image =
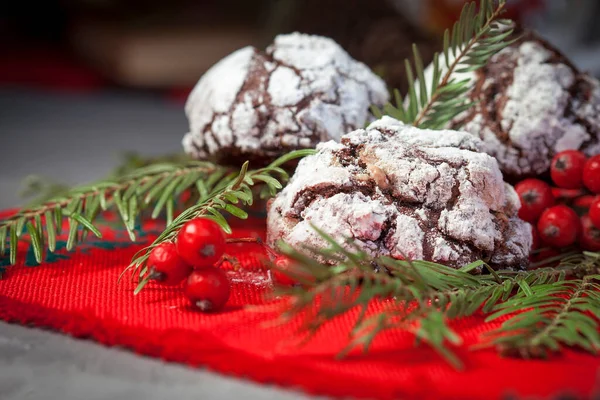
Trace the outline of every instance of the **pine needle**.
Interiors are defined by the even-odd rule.
[[[364,310],[349,331],[349,342],[341,357],[357,347],[366,351],[381,332],[390,329],[411,330],[420,341],[432,347],[454,367],[461,368],[462,364],[450,347],[462,340],[447,326],[448,320],[472,315],[478,312],[493,313],[489,318],[494,319],[506,315],[510,316],[501,329],[491,334],[494,338],[488,345],[499,345],[533,356],[535,349],[560,348],[560,345],[577,346],[589,351],[596,351],[599,340],[596,323],[581,314],[584,310],[600,314],[600,287],[595,274],[600,271],[600,253],[586,253],[565,256],[558,267],[537,269],[532,271],[496,271],[492,274],[471,274],[478,268],[488,266],[481,260],[457,269],[432,262],[417,260],[398,260],[387,257],[370,257],[347,241],[340,243],[320,230],[314,229],[329,245],[323,249],[304,246],[295,249],[284,243],[279,244],[280,251],[292,260],[292,266],[281,272],[302,283],[302,288],[276,287],[277,293],[291,296],[291,307],[281,316],[284,321],[302,315],[307,321],[300,334],[314,334],[325,322],[358,308]],[[364,312],[375,299],[389,299],[388,307],[371,315]],[[529,306],[538,310],[529,325],[521,320],[518,313]],[[583,331],[577,332],[575,321],[582,321]],[[524,327],[530,329],[524,337],[520,332]],[[583,275],[582,279],[566,280]],[[512,340],[505,338],[507,331]],[[543,319],[547,325],[539,325]]]
[[[453,118],[473,105],[466,96],[469,89],[470,79],[456,80],[453,74],[472,72],[484,66],[492,56],[514,41],[509,39],[513,31],[511,21],[499,20],[504,11],[506,1],[480,0],[478,13],[475,2],[468,3],[463,7],[460,17],[451,30],[445,30],[443,37],[443,50],[434,54],[430,72],[425,70],[417,45],[413,45],[413,61],[404,60],[408,83],[408,93],[404,98],[395,91],[395,104],[387,104],[381,109],[372,105],[373,114],[379,118],[384,115],[388,115],[401,121],[421,128],[440,129],[447,125]],[[429,74],[431,81],[427,82]]]
[[[61,188],[60,193],[54,197],[42,196],[43,201],[29,206],[10,217],[0,221],[0,239],[1,255],[8,249],[11,266],[17,262],[17,241],[27,239],[21,234],[27,231],[36,259],[40,263],[45,251],[52,252],[56,251],[56,241],[63,227],[63,220],[68,221],[69,227],[66,247],[69,251],[86,238],[88,231],[100,239],[102,235],[93,222],[101,210],[112,210],[118,213],[131,240],[135,240],[135,225],[144,211],[152,210],[151,218],[166,218],[171,233],[190,218],[212,212],[212,217],[225,229],[229,229],[226,221],[220,213],[227,212],[239,218],[247,218],[246,212],[230,203],[252,204],[252,192],[247,180],[256,180],[257,184],[264,184],[272,195],[282,188],[280,180],[288,176],[279,166],[290,160],[311,154],[314,150],[303,150],[286,154],[269,166],[255,171],[249,171],[246,163],[240,175],[232,175],[230,168],[203,161],[195,161],[178,157],[171,161],[163,160],[159,163],[148,163],[139,159],[144,165],[139,167],[128,166],[122,168],[109,179],[69,189]],[[201,187],[201,198],[198,204],[185,211],[177,218],[173,218],[177,207],[182,208],[180,197],[183,192]],[[54,185],[51,193],[55,193],[59,190]]]
[[[600,312],[599,275],[589,275],[579,279],[536,285],[513,296],[505,302],[494,307],[495,313],[489,316],[485,321],[493,321],[505,315],[515,314],[503,323],[500,328],[487,335],[488,340],[484,345],[497,345],[504,354],[517,355],[527,358],[536,357],[546,357],[553,352],[559,351],[561,345],[579,347],[591,353],[597,353],[600,348],[600,335],[597,318]]]

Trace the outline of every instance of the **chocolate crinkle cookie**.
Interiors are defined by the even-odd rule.
[[[600,86],[597,80],[586,74],[581,73],[557,50],[531,32],[518,32],[522,35],[519,40],[492,57],[486,66],[473,74],[470,95],[476,102],[474,107],[457,118],[450,127],[463,129],[480,137],[485,142],[485,151],[496,158],[506,178],[511,180],[547,173],[552,157],[558,152],[569,149],[578,149],[589,155],[598,154],[600,150]]]
[[[328,245],[310,225],[316,226],[341,242],[350,237],[360,248],[374,256],[387,256],[434,261],[456,268],[481,258],[495,268],[522,268],[527,265],[532,239],[530,226],[518,218],[519,200],[513,188],[504,182],[495,159],[480,151],[483,144],[479,139],[465,132],[421,130],[384,116],[366,129],[360,129],[343,136],[340,143],[330,141],[319,145],[317,154],[302,159],[288,185],[268,207],[268,243],[275,246],[281,240],[300,250],[306,245],[323,248]]]
[[[212,67],[200,80],[189,97],[185,108],[191,131],[183,138],[183,145],[186,152],[199,159],[214,158],[221,162],[230,162],[249,159],[263,164],[292,150],[304,148],[314,148],[319,141],[338,140],[341,135],[363,126],[368,121],[370,104],[383,105],[387,100],[389,95],[384,82],[365,65],[353,59],[337,44],[329,38],[295,33],[277,36],[264,53],[253,47],[246,47],[231,54]]]

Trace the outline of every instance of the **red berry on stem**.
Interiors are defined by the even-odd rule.
[[[580,239],[580,243],[581,247],[585,250],[592,251],[600,251],[600,229],[595,226],[592,222],[590,217],[586,215],[581,218],[582,228],[582,234]]]
[[[179,284],[182,281],[191,273],[191,267],[179,256],[174,243],[166,242],[160,244],[153,249],[150,254],[147,263],[150,274],[149,279],[154,280],[161,284],[170,286]]]
[[[556,154],[552,160],[550,171],[553,182],[559,187],[569,189],[578,189],[582,187],[583,183],[583,171],[587,158],[582,152],[575,150],[567,150]]]
[[[576,213],[569,207],[562,205],[558,205],[545,210],[541,216],[537,224],[538,231],[543,242],[551,246],[564,247],[574,244],[576,242],[580,229],[580,220]]]
[[[229,298],[230,292],[230,284],[225,272],[218,268],[207,268],[193,271],[186,281],[184,291],[186,296],[190,301],[192,306],[204,312],[218,311],[223,308]]]
[[[539,217],[545,209],[554,205],[555,201],[551,187],[543,181],[536,179],[526,179],[516,184],[515,189],[518,194],[521,201],[521,207],[518,214],[521,219],[531,223],[536,222]]]
[[[586,163],[583,170],[583,182],[586,187],[592,192],[598,194],[600,193],[600,154],[590,158]]]
[[[195,268],[204,268],[212,266],[221,258],[225,250],[225,236],[223,231],[217,223],[209,219],[203,218],[197,218],[186,223],[179,232],[177,238],[177,250],[182,258]]]
[[[591,222],[596,228],[600,229],[600,196],[598,196],[591,204],[589,210],[589,217]]]

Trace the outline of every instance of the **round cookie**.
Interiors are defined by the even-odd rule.
[[[312,229],[311,224],[323,230],[341,242],[351,237],[360,248],[374,256],[406,257],[433,261],[454,267],[458,267],[482,258],[496,268],[524,268],[527,264],[532,240],[530,226],[518,218],[519,200],[513,188],[504,182],[496,160],[481,151],[483,143],[466,132],[421,130],[385,116],[369,126],[344,135],[339,143],[331,141],[319,145],[317,154],[302,159],[289,183],[270,205],[268,212],[268,243],[275,246],[281,240],[299,249],[305,244],[323,248],[327,243]]]
[[[190,95],[185,108],[191,131],[184,136],[183,145],[186,152],[196,158],[216,158],[219,162],[237,161],[241,158],[264,163],[295,149],[314,148],[319,141],[338,140],[342,134],[364,126],[369,117],[369,108],[371,104],[382,105],[388,100],[389,95],[384,82],[365,65],[352,59],[343,49],[332,40],[324,37],[295,33],[277,36],[264,53],[252,47],[243,48],[231,54],[212,67],[200,80]]]
[[[546,173],[549,169],[552,157],[558,152],[569,149],[578,149],[589,155],[600,153],[600,85],[596,79],[580,72],[557,50],[531,32],[522,32],[519,40],[492,57],[486,66],[474,73],[470,97],[476,102],[472,108],[455,119],[450,128],[458,128],[477,135],[485,142],[485,151],[496,158],[507,179],[514,180]]]

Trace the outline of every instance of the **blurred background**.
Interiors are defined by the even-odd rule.
[[[239,48],[251,44],[263,49],[277,33],[299,31],[331,36],[354,57],[366,63],[383,76],[391,87],[404,89],[406,85],[403,64],[413,42],[417,43],[425,59],[438,49],[440,33],[456,21],[464,0],[258,0],[50,0],[35,2],[5,1],[0,18],[0,130],[0,209],[19,205],[18,191],[24,176],[41,173],[46,179],[73,184],[100,178],[118,164],[124,152],[155,155],[180,151],[180,141],[187,128],[183,107],[186,96],[203,72],[222,57]],[[600,76],[600,0],[508,0],[510,17],[536,29],[569,56],[582,69]]]

